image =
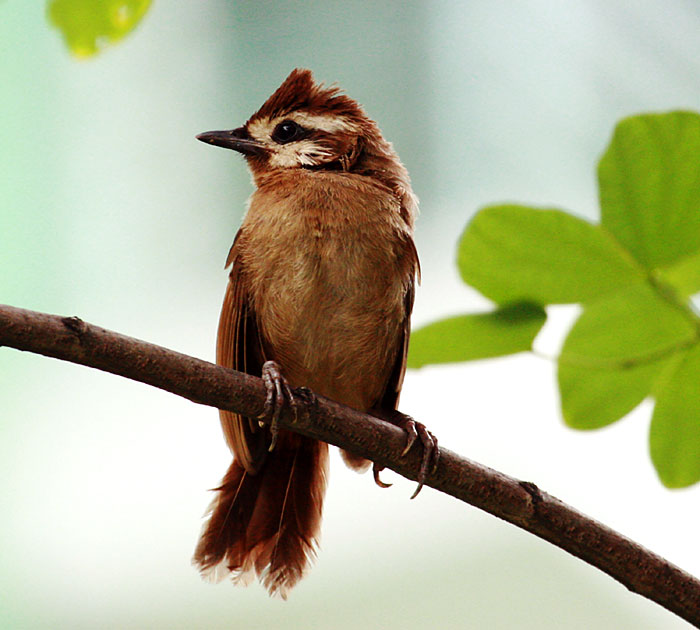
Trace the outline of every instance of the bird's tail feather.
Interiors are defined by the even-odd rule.
[[[310,562],[315,556],[318,543],[323,500],[326,484],[328,452],[327,444],[295,435],[293,440],[279,440],[277,447],[268,456],[261,470],[251,475],[234,458],[210,507],[208,520],[205,524],[192,561],[206,578],[218,581],[230,574],[235,583],[248,585],[255,573],[271,594],[286,598],[287,592],[303,575]]]

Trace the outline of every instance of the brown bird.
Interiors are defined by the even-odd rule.
[[[403,427],[407,432],[406,453],[418,436],[424,448],[419,490],[431,463],[436,464],[437,442],[424,426],[396,411],[404,375],[415,280],[420,268],[412,235],[417,206],[408,175],[394,150],[360,106],[337,88],[315,83],[309,70],[295,69],[245,125],[235,130],[207,132],[198,136],[199,140],[238,151],[246,157],[256,188],[225,264],[232,266],[218,328],[217,359],[219,365],[263,376],[267,389],[266,424],[228,411],[219,411],[224,435],[235,457],[213,501],[193,560],[203,574],[218,580],[230,574],[235,582],[246,584],[255,573],[271,593],[284,597],[305,571],[317,548],[327,475],[328,445],[276,427],[280,405],[295,402],[291,388],[305,386],[317,393]],[[347,465],[365,471],[371,463],[351,453],[341,452]],[[375,465],[375,480],[382,485]]]

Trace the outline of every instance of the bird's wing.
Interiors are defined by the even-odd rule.
[[[410,264],[410,271],[404,301],[404,314],[398,339],[396,358],[377,408],[383,411],[389,412],[397,409],[405,374],[410,334],[410,318],[414,302],[416,276],[420,279],[420,268],[418,256],[412,239],[408,238],[407,245],[407,257]]]
[[[232,266],[220,317],[217,340],[217,363],[222,366],[259,376],[264,362],[264,353],[257,325],[256,316],[246,291],[238,248],[242,231],[238,231],[226,263]],[[269,431],[259,427],[256,418],[247,418],[230,411],[220,410],[220,419],[226,441],[235,456],[248,472],[253,473],[257,472],[264,461],[269,443]]]

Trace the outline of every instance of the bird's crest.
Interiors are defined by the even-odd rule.
[[[326,87],[323,83],[315,83],[311,70],[298,68],[293,70],[280,86],[251,118],[249,122],[253,122],[264,118],[271,119],[284,116],[294,111],[302,111],[317,114],[331,114],[359,122],[366,120],[366,116],[359,104],[343,93],[339,87],[335,86]]]

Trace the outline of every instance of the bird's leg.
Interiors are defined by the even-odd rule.
[[[275,448],[279,431],[278,422],[281,412],[287,400],[292,408],[296,418],[297,410],[297,406],[295,398],[287,381],[282,374],[280,366],[274,361],[269,360],[264,363],[262,369],[262,379],[266,389],[266,398],[263,412],[259,417],[268,420],[271,434],[271,442],[268,450],[271,451]]]
[[[406,444],[401,454],[402,458],[408,453],[418,438],[424,448],[418,478],[418,485],[411,498],[415,498],[422,488],[426,480],[428,473],[436,470],[439,459],[439,448],[437,439],[422,423],[415,421],[412,417],[395,410],[387,412],[373,410],[374,414],[386,421],[404,430],[406,434]],[[375,464],[373,470],[375,482],[381,487],[387,487],[392,484],[386,484],[379,479],[379,473],[383,468]]]

